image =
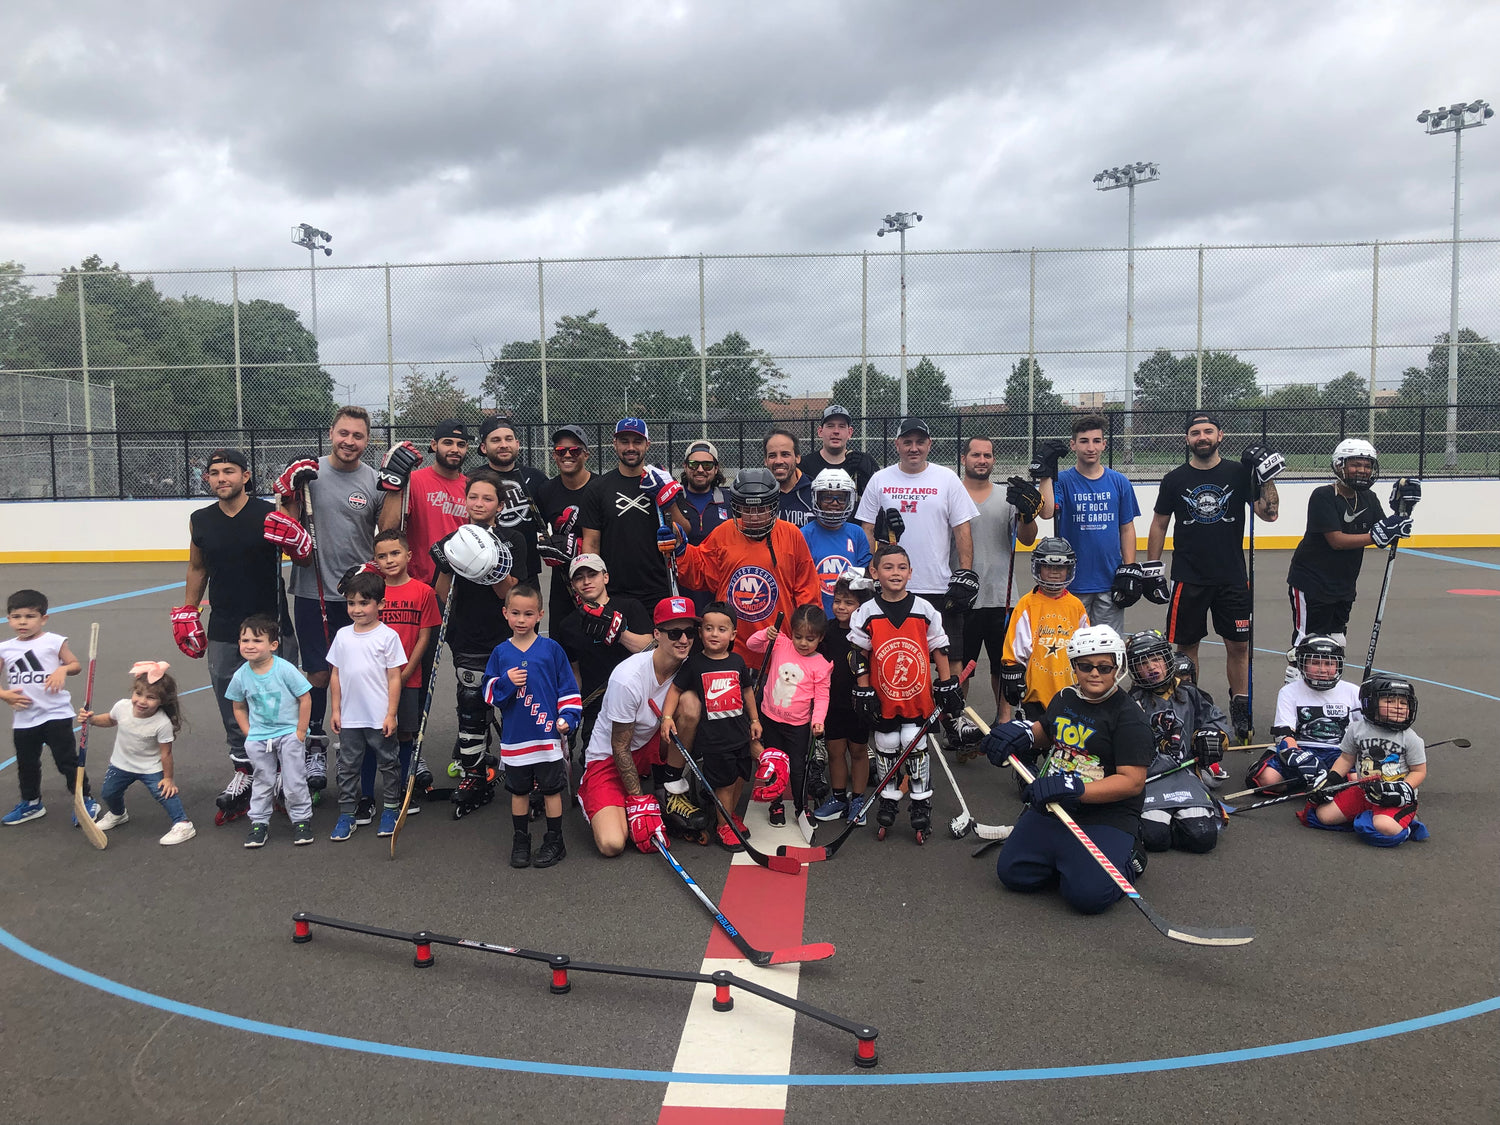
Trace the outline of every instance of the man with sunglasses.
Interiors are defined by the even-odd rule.
[[[689,443],[685,454],[683,471],[680,478],[683,489],[677,508],[687,522],[686,535],[689,544],[698,545],[720,524],[730,519],[729,501],[724,489],[726,482],[720,467],[718,450],[713,443],[703,438]],[[681,592],[692,598],[699,614],[713,598],[709,591],[690,588],[683,584]]]
[[[1109,626],[1090,626],[1074,632],[1066,647],[1077,682],[1057,692],[1039,723],[1020,719],[994,727],[982,746],[992,763],[1003,766],[1013,754],[1037,775],[1021,794],[1027,806],[1007,840],[997,865],[997,876],[1008,889],[1030,893],[1057,884],[1066,903],[1084,914],[1101,913],[1123,894],[1089,852],[1048,809],[1049,803],[1060,803],[1119,871],[1139,875],[1145,856],[1136,847],[1144,801],[1143,793],[1154,750],[1151,728],[1143,710],[1118,683],[1127,652],[1120,635]]]
[[[535,498],[546,526],[541,530],[547,546],[540,552],[549,574],[549,634],[555,636],[560,623],[575,610],[575,601],[568,576],[570,563],[577,556],[581,517],[584,501],[596,478],[588,467],[589,451],[583,428],[568,423],[557,428],[551,436],[553,458],[558,470],[558,476],[546,480],[536,488]]]

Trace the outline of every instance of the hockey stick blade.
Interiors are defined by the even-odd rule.
[[[771,951],[770,959],[768,963],[772,965],[813,962],[829,959],[837,952],[833,943],[820,942]]]
[[[827,846],[807,848],[783,845],[777,847],[777,857],[795,860],[800,865],[806,863],[822,862],[830,858],[836,852],[838,845],[842,842],[842,838]]]

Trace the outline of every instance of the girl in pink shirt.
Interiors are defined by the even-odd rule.
[[[827,627],[827,618],[819,604],[805,604],[793,611],[788,636],[779,634],[774,627],[754,633],[746,642],[752,652],[770,652],[766,660],[761,709],[764,747],[784,751],[789,761],[791,790],[797,815],[803,813],[806,762],[810,736],[822,736],[829,702],[831,663],[816,652]],[[771,825],[785,824],[784,800],[777,798],[770,804],[769,815]]]

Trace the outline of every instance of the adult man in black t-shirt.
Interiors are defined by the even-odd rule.
[[[1168,473],[1160,485],[1148,538],[1147,562],[1142,566],[1146,599],[1169,606],[1165,636],[1197,664],[1198,644],[1207,633],[1207,616],[1211,610],[1215,632],[1224,640],[1231,701],[1230,711],[1239,741],[1246,741],[1253,725],[1248,698],[1252,607],[1243,552],[1246,506],[1253,503],[1256,516],[1273,523],[1279,516],[1279,498],[1273,479],[1282,469],[1283,458],[1260,445],[1250,445],[1237,463],[1223,461],[1218,453],[1224,434],[1216,415],[1199,411],[1188,418],[1186,432],[1189,460]],[[1164,575],[1161,560],[1169,525],[1176,518],[1170,587]]]
[[[248,809],[250,763],[244,752],[245,738],[225,693],[242,660],[238,647],[240,622],[254,614],[270,615],[282,622],[279,655],[295,663],[298,650],[286,609],[280,569],[281,552],[265,538],[265,519],[276,509],[268,502],[247,492],[251,481],[248,458],[239,449],[219,449],[210,454],[204,476],[217,501],[190,514],[190,549],[183,605],[171,610],[174,635],[180,649],[191,658],[207,657],[211,685],[221,715],[230,758],[237,772],[223,795],[226,800]],[[206,635],[197,617],[206,591],[211,608]]]
[[[497,526],[517,529],[526,546],[523,555],[516,558],[512,575],[519,581],[535,584],[541,567],[537,546],[538,528],[525,498],[536,499],[540,486],[547,480],[546,473],[519,463],[520,443],[513,422],[505,417],[489,416],[481,424],[478,431],[480,450],[490,467],[505,481],[518,485],[524,496],[518,497],[501,495],[502,510],[497,520]]]
[[[587,553],[578,555],[569,566],[570,586],[579,610],[554,623],[552,636],[562,645],[574,667],[584,703],[578,745],[587,746],[609,676],[623,659],[649,648],[653,641],[652,614],[636,599],[611,597],[608,587],[609,575],[602,557]]]
[[[814,480],[825,468],[842,468],[855,478],[858,491],[862,494],[873,475],[881,467],[869,453],[848,448],[853,435],[852,417],[846,408],[837,404],[831,404],[824,410],[818,432],[821,448],[802,457],[800,466],[802,473],[810,480]]]
[[[583,504],[596,476],[588,469],[589,451],[586,437],[580,426],[562,425],[551,436],[553,457],[559,471],[558,477],[544,480],[536,489],[535,499],[546,525],[543,531],[550,548],[546,559],[549,581],[548,636],[555,636],[559,624],[574,611],[575,603],[568,578],[569,564],[577,554]]]
[[[596,486],[583,504],[581,551],[601,555],[610,568],[616,596],[631,597],[651,607],[670,594],[668,566],[657,535],[666,520],[676,523],[686,532],[686,521],[676,510],[676,500],[683,487],[658,467],[645,465],[650,443],[647,425],[641,418],[622,418],[616,426],[614,445],[619,467],[596,478]]]

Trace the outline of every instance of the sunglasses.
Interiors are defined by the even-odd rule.
[[[696,637],[698,631],[697,626],[687,626],[676,628],[663,628],[658,630],[671,641],[677,641],[686,637]]]
[[[1075,661],[1074,668],[1081,673],[1097,673],[1103,675],[1113,674],[1118,666],[1112,663],[1097,663],[1085,661]]]
[[[717,467],[717,462],[710,460],[694,461],[690,460],[685,463],[688,468],[694,470],[705,471],[713,469]]]
[[[553,451],[556,457],[577,457],[582,455],[585,451],[583,447],[579,446],[564,446],[560,447],[555,447]]]

